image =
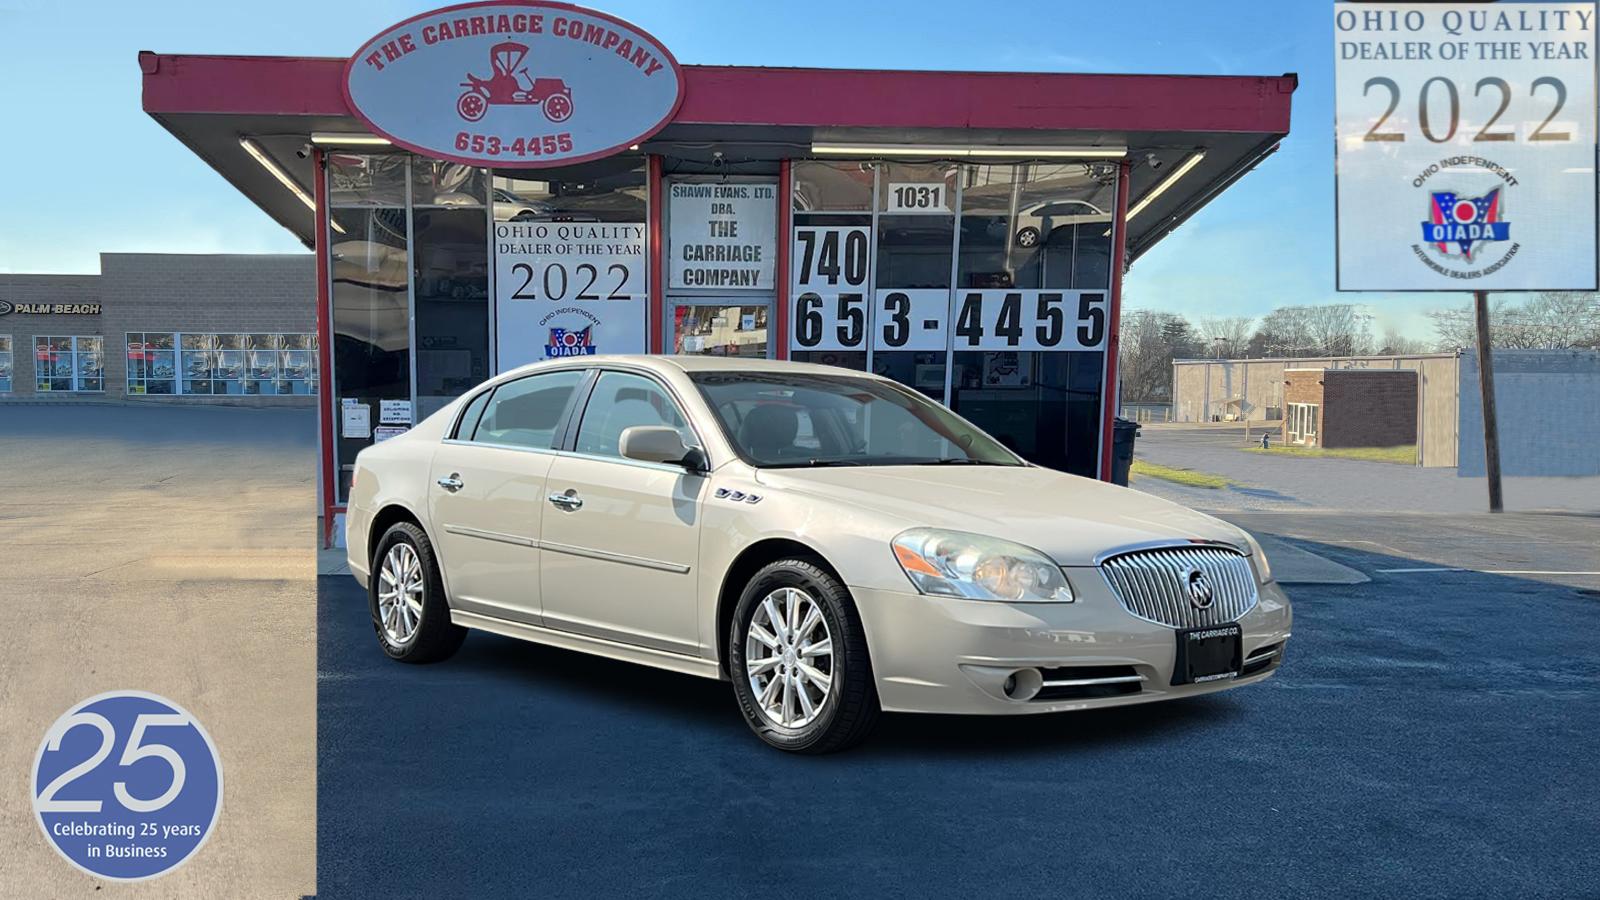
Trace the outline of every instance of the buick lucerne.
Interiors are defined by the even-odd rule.
[[[350,569],[368,591],[372,618],[382,651],[400,662],[424,663],[451,656],[471,628],[732,683],[741,714],[761,739],[784,750],[822,754],[861,741],[882,711],[975,714],[1045,713],[1189,697],[1266,679],[1283,664],[1292,611],[1255,539],[1229,524],[1136,491],[1031,465],[950,410],[891,380],[827,366],[721,358],[592,356],[546,362],[508,372],[467,393],[405,434],[363,450],[356,461],[346,521]]]

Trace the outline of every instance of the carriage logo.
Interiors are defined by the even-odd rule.
[[[546,354],[547,358],[556,358],[586,355],[594,355],[596,351],[592,334],[592,324],[580,330],[571,330],[560,327],[550,328]]]
[[[1429,218],[1421,223],[1424,243],[1433,244],[1443,256],[1460,256],[1462,261],[1472,263],[1483,242],[1509,241],[1510,223],[1505,220],[1500,187],[1480,197],[1463,197],[1451,191],[1430,192]]]
[[[529,51],[528,45],[513,41],[505,41],[492,46],[490,50],[491,75],[483,78],[468,72],[460,86],[467,89],[456,100],[456,110],[462,119],[472,122],[482,119],[490,105],[540,105],[546,118],[555,124],[564,121],[572,115],[574,109],[571,90],[561,78],[531,76],[527,67],[523,65]]]

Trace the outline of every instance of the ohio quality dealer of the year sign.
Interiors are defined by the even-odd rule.
[[[1336,165],[1338,288],[1342,290],[1428,291],[1591,290],[1596,289],[1596,76],[1594,3],[1397,4],[1337,3],[1333,9],[1336,62]]]
[[[402,147],[439,159],[496,167],[539,167],[569,164],[608,156],[652,135],[672,118],[683,97],[683,75],[672,54],[649,34],[613,16],[561,3],[513,0],[452,6],[419,15],[386,30],[363,45],[345,65],[344,91],[349,108],[374,131]]]

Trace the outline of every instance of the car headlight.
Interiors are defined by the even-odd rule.
[[[1241,532],[1245,538],[1260,584],[1272,583],[1273,577],[1268,559],[1258,541],[1247,532]]]
[[[920,592],[961,598],[1021,602],[1073,602],[1074,598],[1070,585],[1060,567],[1040,552],[1009,541],[962,532],[927,528],[913,528],[898,535],[892,542],[893,553],[908,577]]]

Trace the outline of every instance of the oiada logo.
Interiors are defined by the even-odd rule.
[[[1508,262],[1518,246],[1510,242],[1510,224],[1505,218],[1504,199],[1505,188],[1501,185],[1479,196],[1469,196],[1453,191],[1428,191],[1427,218],[1421,222],[1422,243],[1417,249],[1419,257],[1432,268],[1455,277],[1476,278],[1497,270]],[[1499,250],[1498,258],[1491,262],[1487,257]],[[1424,245],[1432,254],[1421,251]]]
[[[592,325],[575,331],[560,327],[550,328],[546,354],[547,358],[555,358],[586,355],[594,355],[596,351],[592,336]]]
[[[671,53],[648,33],[605,13],[545,0],[501,0],[448,7],[413,17],[386,30],[359,48],[345,66],[344,90],[348,106],[373,132],[417,153],[466,164],[502,167],[538,167],[570,164],[610,156],[652,136],[674,116],[684,96],[683,73]]]

